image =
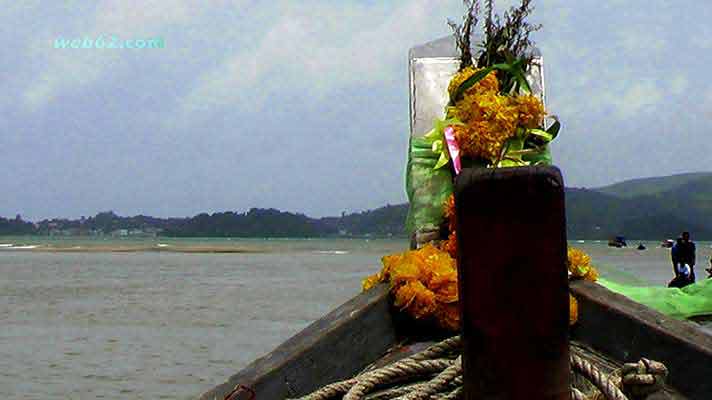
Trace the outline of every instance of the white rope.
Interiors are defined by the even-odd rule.
[[[328,385],[297,400],[325,400],[339,398],[346,400],[451,400],[461,399],[463,381],[461,355],[461,340],[458,335],[431,346],[423,351],[387,366],[366,372],[351,379]],[[571,367],[591,382],[600,392],[588,397],[576,388],[571,387],[571,400],[592,400],[601,396],[608,400],[629,400],[623,391],[635,394],[652,392],[660,389],[667,374],[667,368],[661,363],[644,359],[635,364],[625,364],[623,368],[610,376],[603,373],[589,362],[572,352],[571,357]],[[396,383],[408,383],[404,386],[378,389],[380,387]]]

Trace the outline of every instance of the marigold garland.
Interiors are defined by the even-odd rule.
[[[440,247],[442,251],[446,251],[452,258],[457,258],[457,249],[456,226],[455,203],[454,198],[454,194],[451,194],[444,204],[444,215],[448,222],[448,228],[449,234],[447,240],[443,241]]]
[[[497,93],[500,91],[499,82],[496,77],[496,73],[493,71],[488,74],[481,80],[464,92],[466,96],[468,94],[490,92]],[[451,98],[455,97],[455,92],[464,82],[482,69],[469,66],[458,72],[451,80],[448,86],[448,92]]]
[[[394,305],[419,320],[433,319],[441,328],[454,331],[459,330],[460,320],[458,308],[458,288],[456,259],[450,255],[450,250],[439,249],[430,242],[420,249],[382,257],[383,268],[380,272],[366,278],[363,282],[363,291],[367,290],[382,282],[389,283],[395,298]],[[579,278],[595,281],[599,275],[592,265],[590,257],[580,249],[569,247],[567,261],[569,270],[574,278]],[[572,326],[578,320],[578,303],[571,294],[569,300],[569,322]]]
[[[598,279],[598,272],[595,267],[591,263],[591,258],[586,253],[579,249],[572,247],[568,247],[567,257],[568,269],[574,279],[580,278],[594,282]]]
[[[451,194],[447,199],[444,204],[443,209],[444,216],[448,221],[448,228],[451,233],[455,231],[456,222],[455,205],[454,194]]]
[[[455,136],[463,156],[485,159],[492,162],[498,158],[506,141],[515,136],[519,127],[530,129],[540,126],[546,113],[540,100],[536,97],[529,94],[512,96],[499,94],[496,75],[493,70],[485,78],[465,91],[463,98],[456,103],[454,109],[454,115],[465,124],[454,126]],[[473,74],[479,70],[471,67],[459,72],[451,81],[449,89],[452,97],[454,90]]]
[[[512,98],[519,113],[518,117],[519,125],[525,128],[531,129],[536,128],[543,124],[543,119],[546,114],[542,102],[536,97],[532,95],[520,95]]]
[[[429,243],[420,249],[382,257],[383,267],[382,271],[365,279],[362,284],[365,291],[380,282],[388,282],[395,297],[394,305],[407,312],[416,319],[433,319],[443,328],[456,331],[459,327],[457,272],[455,260],[447,253]]]
[[[441,245],[442,250],[447,252],[451,257],[456,258],[457,256],[457,242],[456,231],[451,231],[449,234],[448,239],[444,241]]]
[[[590,256],[580,249],[572,247],[568,247],[567,254],[567,266],[572,278],[575,279],[583,279],[595,282],[598,278],[598,272],[595,267],[591,264],[591,260]],[[576,299],[570,294],[570,325],[575,324],[578,318],[578,304]]]
[[[394,305],[404,310],[408,310],[415,319],[420,319],[434,314],[437,305],[436,304],[435,294],[423,285],[421,281],[411,280],[398,287],[395,292],[395,300]]]

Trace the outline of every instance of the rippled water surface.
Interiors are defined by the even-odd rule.
[[[108,242],[0,238],[0,399],[96,398],[113,399],[190,399],[207,390],[359,292],[361,278],[378,270],[380,256],[404,249],[408,244],[402,240],[318,240],[236,241],[218,240]],[[625,280],[663,285],[670,279],[669,251],[650,242],[646,251],[608,248],[603,242],[573,243],[587,250],[601,266],[603,274]],[[206,249],[219,246],[255,252],[190,253],[153,251],[104,252],[111,247],[153,248],[159,245]],[[10,248],[34,246],[55,248],[100,247],[99,251],[43,251]],[[711,250],[708,243],[698,244],[698,259],[709,259]],[[698,277],[705,272],[698,268]]]

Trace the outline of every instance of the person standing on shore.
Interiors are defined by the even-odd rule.
[[[682,244],[678,254],[679,260],[681,264],[688,264],[690,269],[689,283],[694,283],[696,279],[694,270],[696,254],[696,247],[694,242],[690,240],[690,232],[682,232]]]
[[[683,287],[690,283],[689,274],[689,269],[685,268],[686,266],[682,259],[683,246],[683,241],[682,237],[678,237],[675,243],[671,249],[671,256],[673,267],[674,278],[669,282],[668,287],[682,288]]]

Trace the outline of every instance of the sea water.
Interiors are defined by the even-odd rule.
[[[406,249],[407,240],[300,240],[150,239],[0,238],[0,399],[97,399],[191,399],[220,383],[235,372],[359,292],[361,279],[379,270],[381,256]],[[604,276],[629,283],[665,285],[673,274],[668,249],[659,248],[658,243],[646,242],[647,250],[609,248],[604,241],[571,242],[589,253]],[[704,266],[712,251],[709,243],[698,243],[698,278],[704,278]]]

